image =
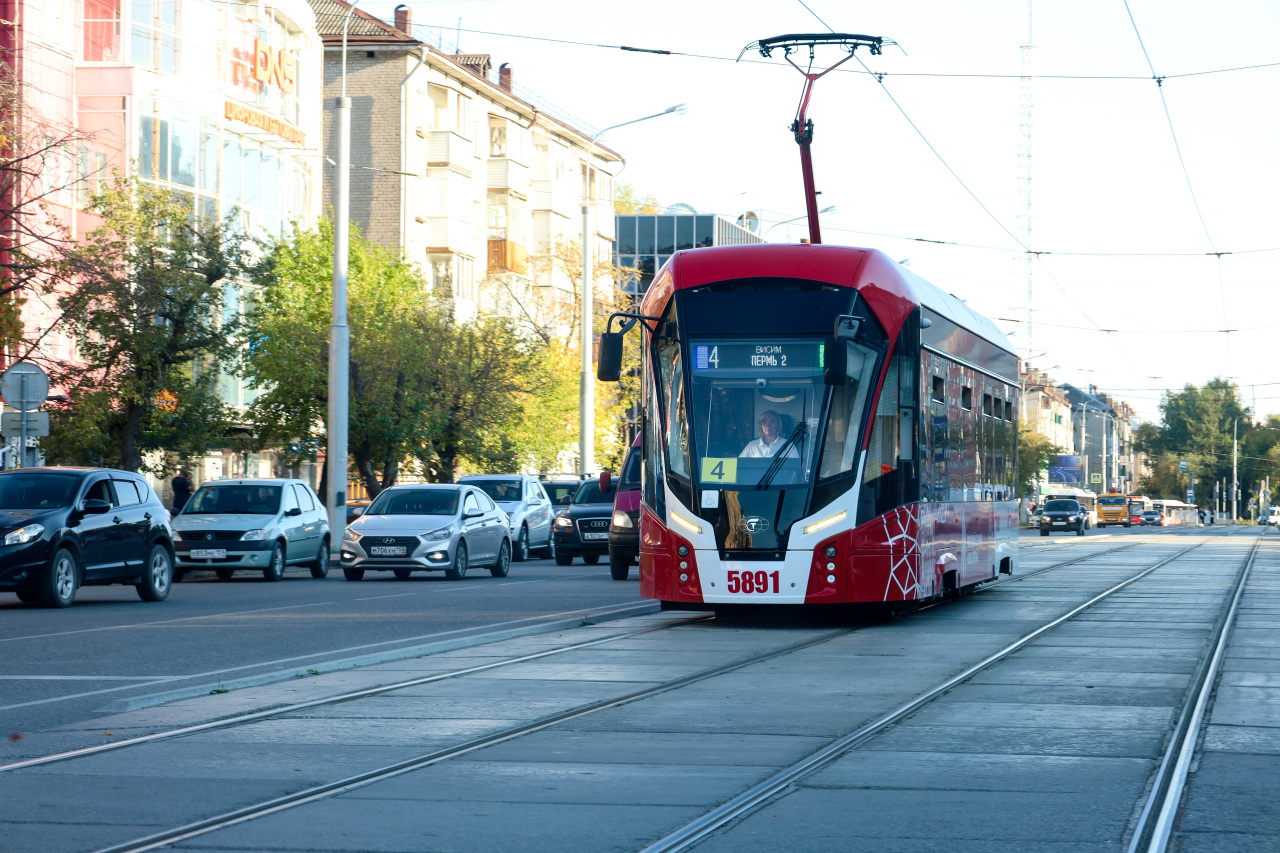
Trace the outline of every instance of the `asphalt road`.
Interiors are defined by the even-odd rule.
[[[559,567],[547,559],[513,564],[509,576],[498,580],[485,569],[473,569],[463,581],[446,581],[441,574],[417,574],[401,582],[388,573],[372,573],[359,583],[347,582],[336,567],[326,579],[313,579],[307,570],[289,570],[283,583],[267,583],[258,574],[238,573],[228,582],[202,572],[174,586],[165,603],[142,603],[132,586],[82,587],[72,608],[54,610],[21,604],[13,594],[0,593],[0,736],[35,733],[88,720],[125,707],[140,698],[173,691],[218,689],[220,685],[349,658],[381,654],[481,633],[528,628],[559,614],[641,604],[635,570],[627,583],[611,580],[607,565]]]

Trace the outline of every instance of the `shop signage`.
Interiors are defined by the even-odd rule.
[[[305,140],[305,134],[300,130],[282,119],[250,108],[237,102],[228,100],[225,104],[225,118],[242,122],[259,129],[264,130],[300,146],[304,146]]]
[[[293,93],[296,87],[297,59],[285,50],[273,49],[269,44],[255,37],[253,56],[253,76],[261,82],[276,86],[286,93]]]

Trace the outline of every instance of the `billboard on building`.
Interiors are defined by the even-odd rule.
[[[1084,463],[1084,457],[1072,455],[1059,455],[1049,467],[1048,472],[1048,481],[1052,484],[1078,484],[1083,481]]]

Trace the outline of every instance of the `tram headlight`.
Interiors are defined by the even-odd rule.
[[[847,512],[842,510],[834,515],[809,525],[804,528],[804,534],[812,533],[838,523],[847,517]]]

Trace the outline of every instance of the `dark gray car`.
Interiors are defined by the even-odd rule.
[[[1071,499],[1051,499],[1045,503],[1040,520],[1040,536],[1047,536],[1053,531],[1065,532],[1072,531],[1083,537],[1087,528],[1088,513],[1078,501]]]

